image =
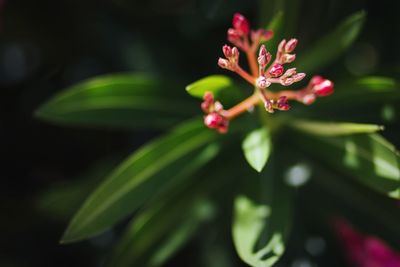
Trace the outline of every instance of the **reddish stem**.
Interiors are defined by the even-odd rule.
[[[257,77],[258,75],[259,70],[258,67],[257,59],[253,50],[252,49],[248,49],[246,52],[247,57],[249,66],[252,74],[253,76]]]
[[[249,109],[253,108],[255,104],[257,104],[260,100],[259,96],[255,93],[238,104],[228,110],[224,110],[221,115],[222,115],[229,120],[230,120],[236,117],[242,113],[249,110]]]
[[[244,70],[239,66],[237,66],[235,70],[236,73],[238,74],[252,85],[254,86],[256,78],[252,76]]]

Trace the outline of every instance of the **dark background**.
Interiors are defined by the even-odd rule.
[[[132,132],[93,129],[67,128],[51,125],[35,119],[33,115],[36,108],[57,92],[83,79],[106,73],[129,71],[139,71],[155,73],[172,78],[183,85],[209,73],[221,73],[216,64],[233,13],[239,11],[247,16],[254,25],[257,20],[258,6],[256,1],[198,0],[152,0],[142,1],[58,0],[0,0],[0,130],[1,168],[0,205],[1,209],[0,226],[0,266],[22,267],[27,266],[100,266],[102,254],[115,239],[112,232],[93,240],[72,245],[59,245],[58,241],[70,217],[81,202],[80,198],[73,199],[63,207],[46,206],[46,200],[74,185],[88,168],[104,158],[122,159],[140,145],[159,133],[139,130]],[[323,1],[303,0],[295,36],[302,41],[300,49],[334,27],[343,18],[360,9],[365,9],[368,13],[367,21],[360,37],[349,51],[323,72],[334,75],[383,75],[396,76],[400,71],[399,54],[397,50],[400,46],[398,12],[400,5],[398,1],[385,0]],[[329,244],[323,258],[313,259],[322,266],[337,266],[342,263],[334,246]],[[178,264],[192,253],[190,245],[172,261]],[[307,256],[305,252],[295,246],[290,253],[293,258]],[[307,220],[303,220],[305,226],[300,226],[300,240],[313,230],[307,229]],[[95,185],[76,183],[77,190],[90,190]],[[105,170],[98,174],[100,180],[107,172],[110,166],[102,166]]]

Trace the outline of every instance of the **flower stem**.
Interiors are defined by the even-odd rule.
[[[258,67],[257,59],[253,50],[252,49],[248,49],[246,52],[246,57],[247,55],[248,62],[251,72],[254,77],[257,77],[259,72]]]
[[[260,99],[257,93],[255,93],[243,101],[231,108],[222,112],[222,115],[229,120],[230,120],[236,117],[242,113],[254,107],[260,100]]]
[[[256,78],[252,76],[244,70],[239,66],[237,66],[237,68],[235,70],[236,73],[238,74],[252,85],[254,86],[255,82],[255,80]]]

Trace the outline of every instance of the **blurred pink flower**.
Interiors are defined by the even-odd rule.
[[[344,249],[345,255],[351,266],[360,267],[400,267],[400,253],[395,251],[379,238],[361,233],[355,229],[346,221],[342,219],[336,219],[334,224],[336,232],[339,237]]]

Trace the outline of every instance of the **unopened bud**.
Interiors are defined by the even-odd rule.
[[[232,59],[234,63],[238,63],[239,59],[239,51],[237,47],[233,47],[231,51],[232,55]]]
[[[277,101],[276,107],[277,109],[285,111],[290,109],[290,104],[289,106],[288,100],[286,96],[281,96]]]
[[[263,89],[269,87],[271,84],[272,83],[268,81],[265,77],[261,76],[258,78],[257,78],[256,82],[256,86]]]
[[[272,113],[274,113],[273,105],[273,101],[271,100],[266,99],[264,102],[264,106],[267,112]]]
[[[238,31],[240,35],[246,35],[249,33],[250,29],[249,23],[247,19],[241,14],[239,13],[235,13],[233,17],[232,24],[234,29]]]
[[[214,97],[212,92],[208,91],[206,91],[203,96],[203,100],[205,101],[212,102],[214,101]]]
[[[271,39],[272,39],[272,38],[274,34],[272,30],[267,30],[261,29],[260,38],[261,40],[259,41],[263,42],[267,41]]]
[[[210,113],[204,117],[204,124],[209,128],[218,128],[221,123],[222,123],[224,119],[223,118],[220,114],[216,113]]]
[[[213,95],[211,92],[206,92],[203,97],[203,101],[204,100],[201,104],[201,106],[202,110],[206,113],[209,113],[211,111],[214,100]]]
[[[214,111],[219,112],[223,110],[223,105],[218,101],[217,100],[214,104]]]
[[[296,55],[294,54],[283,54],[281,58],[281,62],[284,63],[290,63],[294,61],[296,57]]]
[[[313,76],[309,83],[312,86],[314,86],[321,83],[325,80],[322,76],[316,75],[317,76]]]
[[[291,68],[287,70],[284,75],[286,77],[290,77],[296,74],[296,68]]]
[[[283,39],[278,46],[278,52],[284,53],[285,49],[286,41],[287,40]]]
[[[271,59],[271,54],[268,52],[267,51],[264,45],[263,44],[260,48],[259,52],[258,63],[263,70],[270,61]]]
[[[305,95],[300,99],[304,104],[309,105],[313,103],[314,103],[316,98],[314,94],[308,94],[306,95]]]
[[[228,60],[227,59],[219,58],[218,61],[219,68],[220,67],[224,69],[230,69],[230,65]]]
[[[316,95],[321,96],[326,96],[332,94],[334,90],[333,84],[334,83],[329,80],[324,80],[324,81],[318,84],[313,87],[313,91],[314,91]]]
[[[269,72],[269,74],[273,77],[277,77],[283,74],[284,69],[282,65],[277,63],[273,65]]]
[[[292,77],[294,80],[294,82],[298,82],[302,80],[306,75],[305,73],[298,73],[292,76]]]
[[[217,130],[219,133],[223,134],[227,133],[228,129],[229,123],[227,120],[223,120],[218,127]]]
[[[230,46],[226,45],[224,45],[222,49],[223,53],[224,54],[226,58],[228,58],[232,57],[232,48]]]
[[[227,33],[227,37],[228,41],[236,45],[237,45],[238,42],[240,42],[240,36],[239,34],[235,29],[231,28],[229,29],[228,29]]]
[[[285,79],[280,79],[280,81],[281,85],[286,86],[292,85],[294,83],[294,79],[292,78],[283,78]]]
[[[288,53],[289,53],[293,52],[297,45],[298,41],[297,39],[293,38],[291,39],[286,43],[285,47],[285,51]]]

